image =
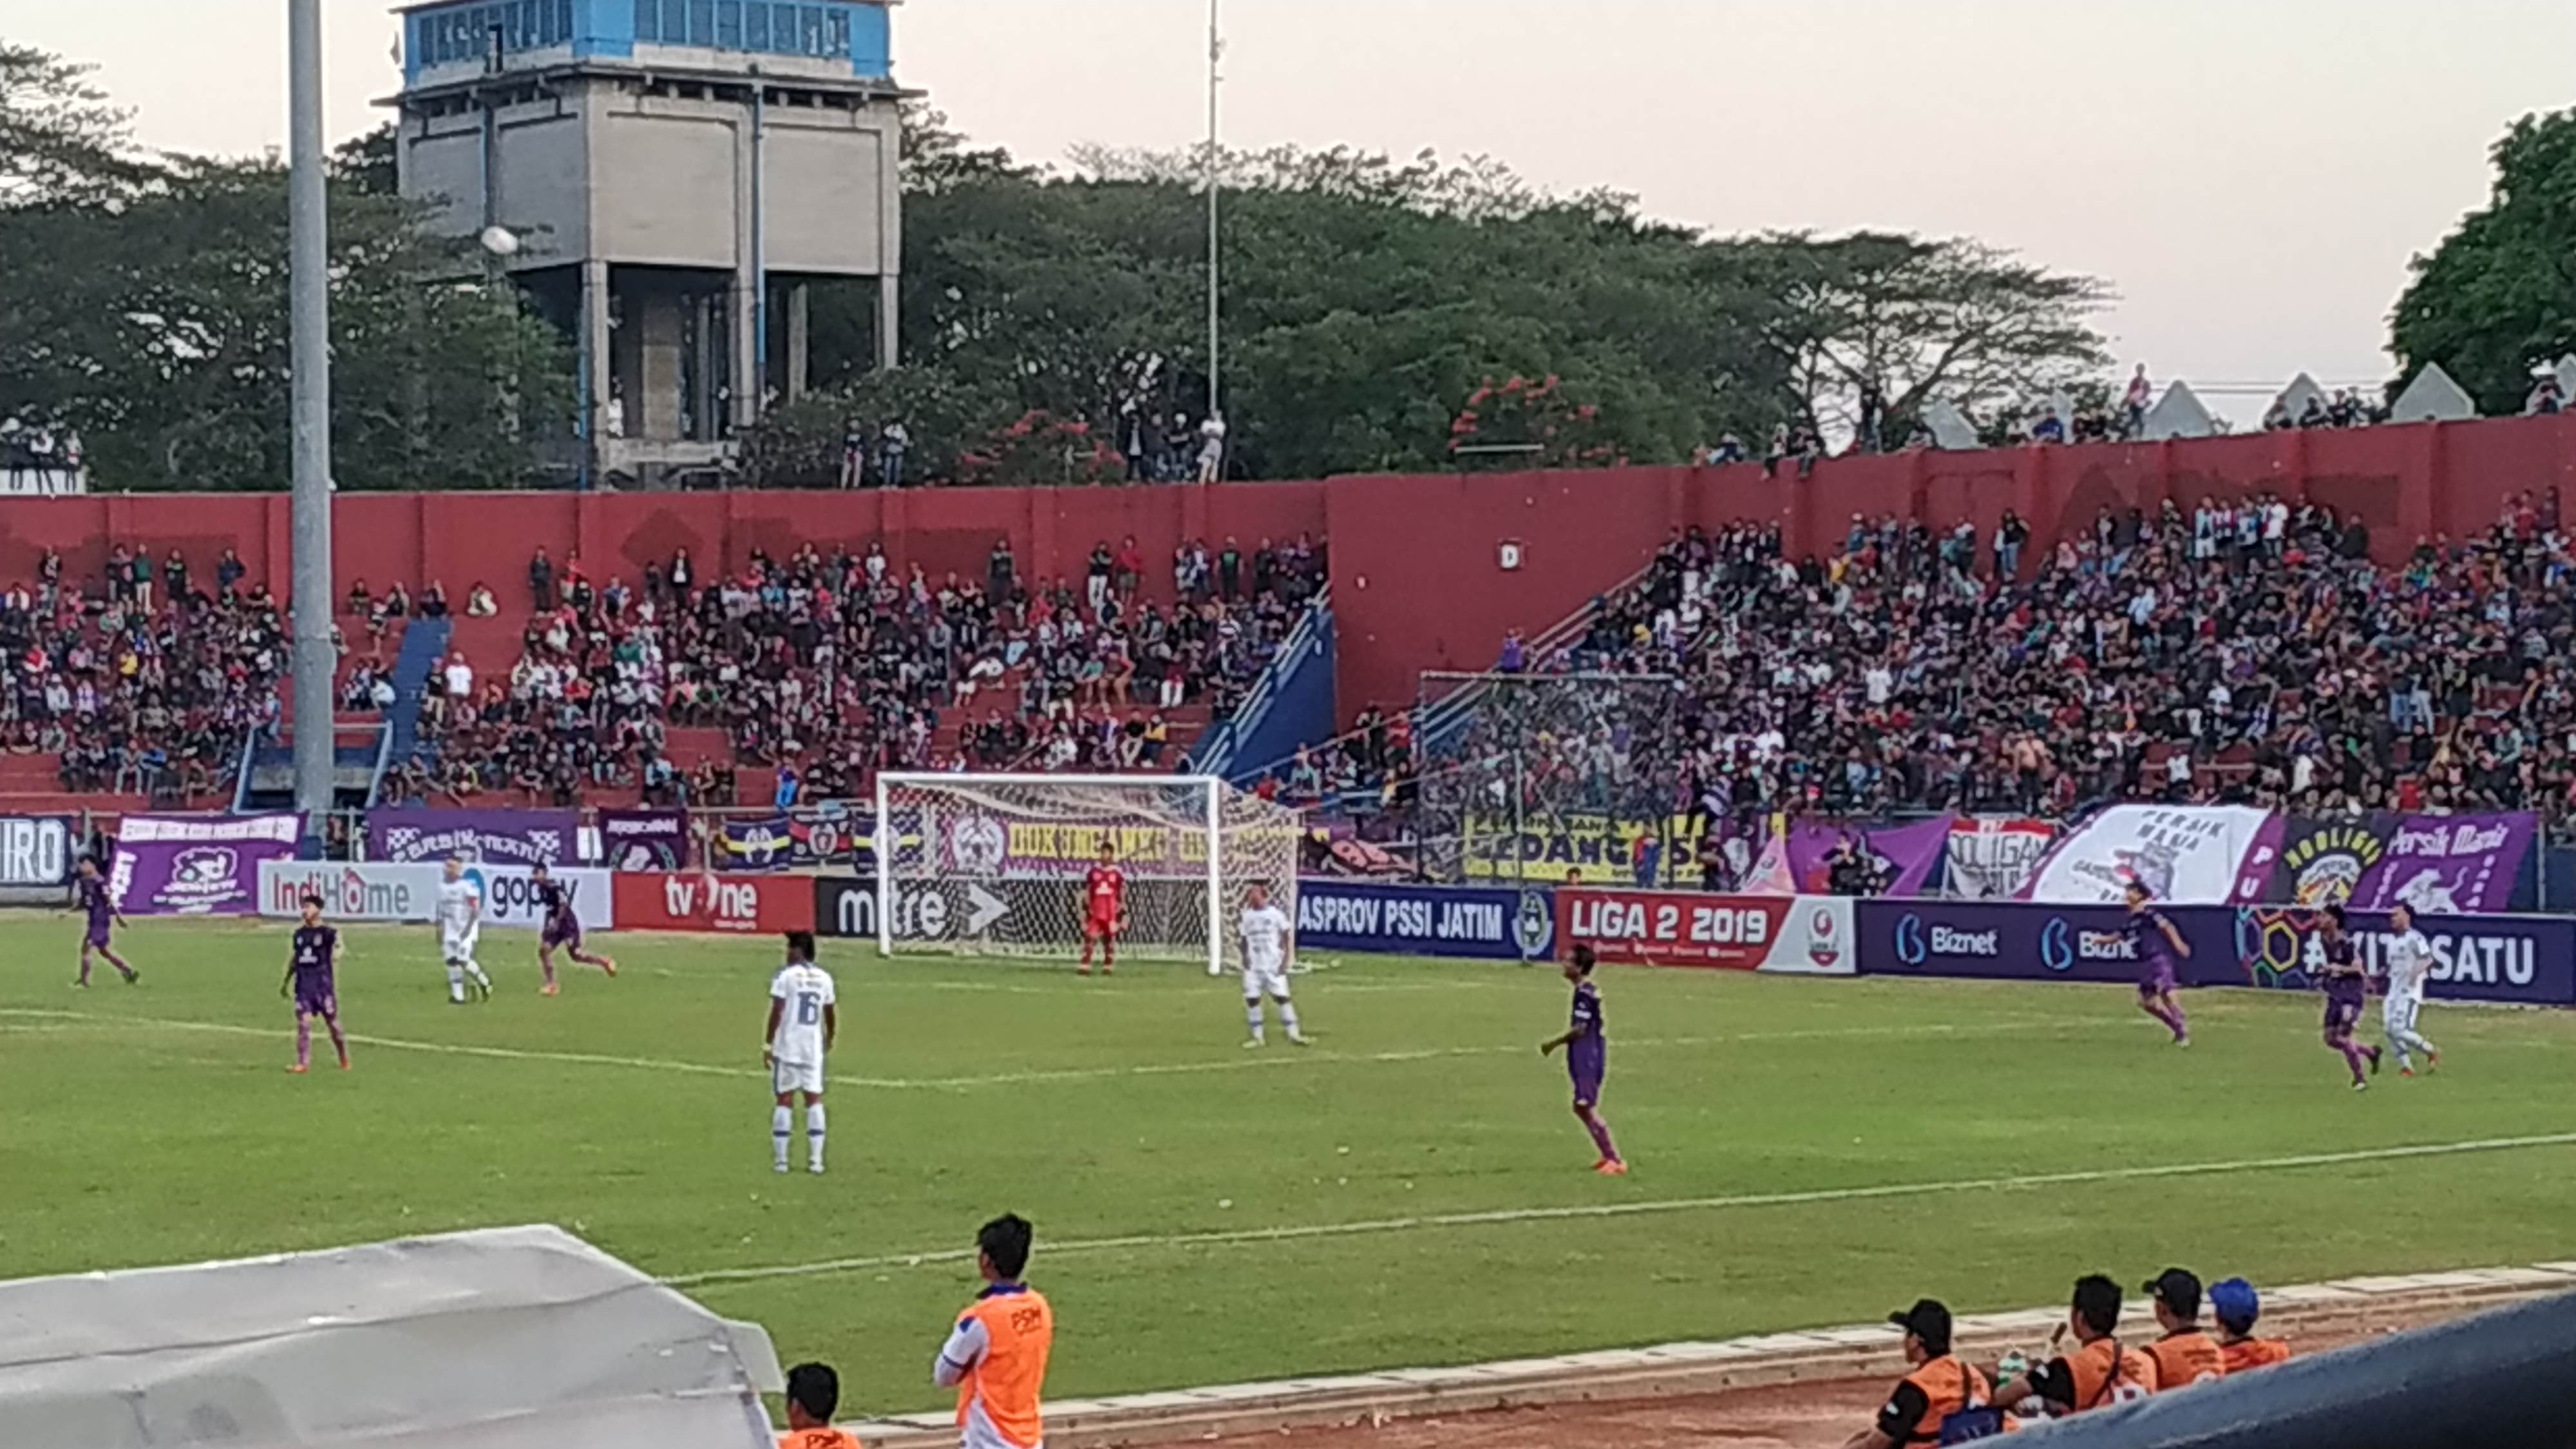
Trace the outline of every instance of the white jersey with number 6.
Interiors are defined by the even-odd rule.
[[[1283,1001],[1290,995],[1286,968],[1286,945],[1291,926],[1287,915],[1274,904],[1246,909],[1242,912],[1239,928],[1244,946],[1243,984],[1247,998],[1265,993]]]
[[[820,1095],[824,1085],[825,1041],[824,1010],[837,1002],[832,975],[812,963],[790,963],[774,976],[771,993],[773,1000],[781,1004],[778,1029],[770,1048],[775,1061],[774,1090],[779,1093],[799,1091]]]
[[[471,958],[479,936],[482,901],[479,887],[470,878],[440,883],[437,910],[444,956],[450,961],[462,962]]]

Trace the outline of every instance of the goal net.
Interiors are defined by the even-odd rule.
[[[1249,887],[1257,882],[1294,923],[1301,822],[1295,812],[1206,777],[931,774],[887,773],[877,780],[877,924],[882,951],[1075,958],[1081,950],[1086,878],[1107,845],[1126,880],[1126,923],[1116,947],[1121,958],[1203,961],[1213,974],[1241,961],[1235,925]]]

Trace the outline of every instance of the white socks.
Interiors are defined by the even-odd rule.
[[[806,1112],[806,1134],[809,1156],[809,1171],[818,1174],[824,1172],[826,1125],[825,1104],[817,1101],[809,1103]],[[788,1171],[791,1143],[794,1132],[794,1111],[791,1106],[779,1105],[773,1110],[773,1159],[775,1170],[782,1172]]]
[[[1251,1042],[1260,1043],[1265,1039],[1264,1017],[1259,999],[1255,998],[1247,1001],[1246,1012]]]
[[[446,967],[451,1003],[462,1004],[465,1000],[465,971],[459,964],[449,963]]]
[[[1251,1042],[1258,1044],[1265,1040],[1264,1018],[1260,998],[1247,1000],[1246,1013]],[[1285,1035],[1293,1042],[1299,1040],[1301,1035],[1298,1018],[1293,1002],[1279,999],[1276,1004]]]

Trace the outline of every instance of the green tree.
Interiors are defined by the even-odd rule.
[[[0,209],[94,201],[119,194],[151,178],[154,166],[133,154],[126,113],[116,108],[89,80],[95,68],[76,64],[50,53],[0,40]]]
[[[2519,119],[2491,149],[2495,178],[2488,204],[2469,213],[2432,254],[2411,259],[2411,279],[2391,315],[2390,349],[2399,361],[2401,380],[2436,362],[2489,413],[2518,413],[2524,404],[2534,369],[2576,350],[2576,110]]]
[[[1799,232],[1764,238],[1757,246],[1758,263],[1780,301],[1766,329],[1799,416],[1826,436],[1846,434],[1860,423],[1866,396],[1879,400],[1884,434],[1911,423],[1932,400],[1946,400],[1970,415],[2020,408],[2032,399],[2098,376],[2111,359],[2091,319],[2113,299],[2107,286],[2094,278],[2054,273],[1975,242],[1868,232],[1823,240]]]

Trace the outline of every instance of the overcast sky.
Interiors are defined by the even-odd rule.
[[[1721,231],[1874,227],[1977,236],[2051,266],[2106,277],[2124,297],[2107,322],[2121,357],[2207,383],[2278,383],[2304,367],[2329,384],[2381,377],[2386,318],[2410,254],[2430,247],[2487,192],[2486,148],[2514,116],[2576,103],[2576,6],[2534,0],[1384,0],[1226,0],[1228,142],[1489,153],[1545,185],[1634,191],[1653,216]],[[908,0],[895,12],[897,72],[977,139],[1047,160],[1079,141],[1159,147],[1193,144],[1204,131],[1205,0]],[[284,0],[0,0],[0,36],[93,61],[153,147],[245,153],[283,142]],[[371,125],[370,101],[396,88],[393,18],[376,0],[326,0],[334,137]],[[2214,398],[2245,423],[2261,408]]]

